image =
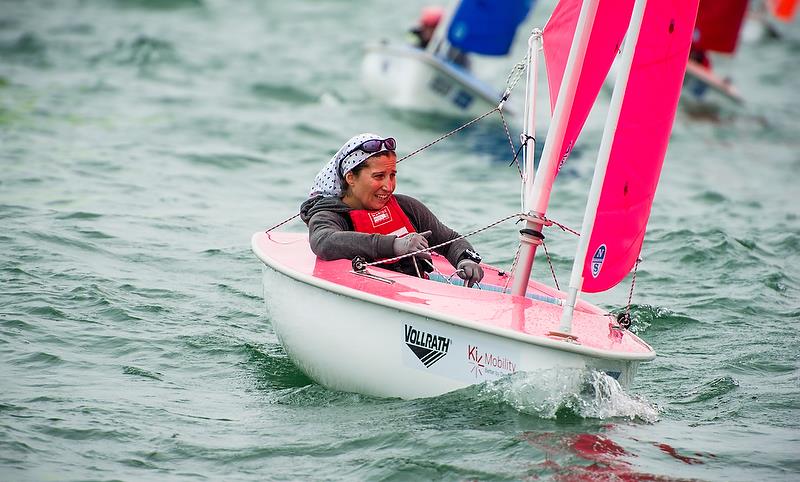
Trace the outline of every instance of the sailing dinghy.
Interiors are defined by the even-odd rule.
[[[275,331],[290,358],[311,378],[326,387],[376,396],[410,398],[432,396],[518,372],[570,368],[602,371],[629,387],[640,362],[654,359],[655,351],[602,309],[577,298],[579,293],[605,291],[625,278],[637,262],[679,98],[698,1],[624,0],[614,2],[561,0],[543,31],[531,35],[526,96],[525,133],[533,133],[537,55],[543,43],[551,90],[552,119],[537,172],[531,162],[525,162],[523,214],[508,216],[524,220],[517,263],[510,274],[486,264],[480,289],[463,287],[446,260],[432,252],[435,269],[428,280],[380,268],[380,263],[361,260],[321,261],[311,252],[306,234],[269,230],[252,236],[252,249],[262,262],[265,303]],[[570,152],[624,37],[628,36],[600,147],[568,290],[564,292],[529,279],[532,263],[550,222],[545,215],[552,185]],[[524,156],[533,160],[533,138],[525,134]]]
[[[513,0],[501,2],[486,2],[482,0],[461,0],[442,20],[437,27],[434,36],[424,50],[408,45],[398,45],[385,42],[367,45],[362,67],[362,82],[367,92],[373,97],[395,108],[454,116],[465,116],[474,117],[496,105],[500,100],[502,93],[478,78],[468,69],[450,60],[448,55],[452,48],[464,54],[468,53],[487,56],[505,56],[510,51],[516,31],[531,9],[532,0]]]
[[[711,52],[734,56],[739,39],[749,0],[729,0],[722,2],[711,0],[702,0],[699,4],[693,40],[693,57],[698,53],[706,62],[691,57],[688,63],[682,100],[690,109],[703,107],[721,100],[735,104],[742,104],[744,100],[741,94],[729,79],[721,78],[711,67]]]

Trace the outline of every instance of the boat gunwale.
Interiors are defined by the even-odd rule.
[[[257,244],[259,237],[268,237],[266,232],[255,232],[251,239],[251,248],[255,255],[267,266],[295,280],[332,293],[406,312],[452,325],[475,330],[494,335],[512,339],[528,344],[562,351],[566,351],[595,358],[625,361],[649,361],[655,359],[656,354],[653,348],[642,339],[630,332],[627,333],[649,351],[645,353],[618,352],[578,345],[564,339],[553,339],[509,329],[488,325],[417,306],[406,304],[306,274],[282,264],[261,251]],[[543,301],[528,299],[535,303],[547,303]]]

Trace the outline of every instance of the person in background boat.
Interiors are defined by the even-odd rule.
[[[411,43],[422,50],[426,49],[443,15],[444,11],[443,7],[424,7],[421,12],[418,24],[409,31],[412,37]]]
[[[300,207],[301,219],[308,225],[310,246],[313,252],[322,260],[349,259],[362,255],[368,262],[404,255],[458,238],[459,234],[442,223],[424,204],[412,197],[394,193],[396,186],[396,142],[394,138],[364,133],[353,137],[344,144],[316,176],[308,198]],[[480,257],[466,239],[459,239],[435,250],[457,268],[457,273],[470,287],[483,278]],[[423,276],[433,270],[429,253],[425,252],[418,255],[379,266],[414,276]]]
[[[434,35],[436,29],[444,15],[445,8],[437,6],[429,6],[422,9],[420,15],[417,25],[408,31],[411,37],[411,44],[423,50],[427,48]],[[470,68],[470,60],[466,53],[455,47],[449,46],[445,57],[448,61],[457,65],[467,70]]]
[[[690,50],[689,58],[709,70],[713,69],[712,68],[711,59],[707,51],[697,48],[693,44]]]

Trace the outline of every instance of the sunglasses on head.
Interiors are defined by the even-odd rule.
[[[339,163],[339,170],[342,175],[345,173],[341,173],[342,167],[342,162],[353,153],[360,150],[369,154],[379,152],[384,146],[387,150],[394,151],[396,148],[396,140],[391,137],[384,139],[373,139],[365,141],[351,150],[345,155],[341,159]]]

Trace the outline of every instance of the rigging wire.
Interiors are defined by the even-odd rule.
[[[617,320],[620,326],[626,329],[630,327],[632,323],[632,319],[630,314],[637,273],[638,271],[638,267],[643,258],[637,257],[634,267],[631,284],[626,308],[624,312],[617,316]]]
[[[543,239],[542,241],[542,245],[544,249],[549,266],[553,277],[556,288],[556,289],[560,291],[560,287],[557,279],[553,264],[545,243]]]
[[[296,213],[283,221],[265,230],[265,233],[268,233],[287,223],[292,220],[300,216],[300,213]]]
[[[521,179],[525,178],[520,164],[518,160],[518,157],[525,144],[524,142],[518,151],[515,147],[508,126],[507,122],[503,113],[502,109],[500,109],[499,112],[504,130],[511,149],[512,154],[513,158],[512,163],[516,164],[517,169]]]
[[[506,280],[503,287],[503,293],[508,293],[508,285],[511,279],[513,279],[513,274],[515,271],[519,258],[521,247],[521,243],[518,243],[517,249],[514,257],[510,271],[510,275],[506,274]]]
[[[501,112],[502,116],[502,103],[505,99],[498,106],[475,118],[463,125],[451,131],[428,143],[397,160],[397,163],[401,162],[436,144],[437,143],[453,135],[488,116],[495,112]]]

